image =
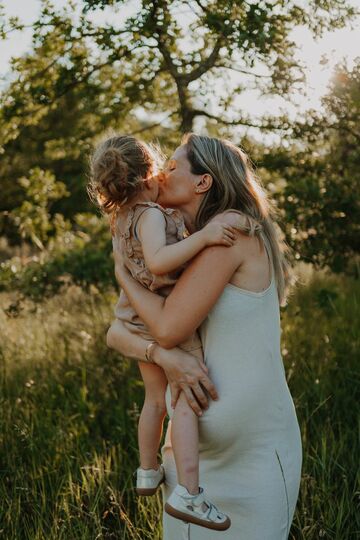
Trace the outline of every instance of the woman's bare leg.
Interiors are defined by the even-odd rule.
[[[145,401],[140,416],[138,426],[138,439],[140,458],[140,466],[144,469],[158,469],[157,455],[161,440],[164,419],[166,414],[165,393],[166,392],[167,380],[162,369],[155,365],[143,362],[139,362],[139,368],[144,382],[145,390]]]

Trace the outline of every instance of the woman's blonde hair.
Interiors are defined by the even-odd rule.
[[[182,143],[186,146],[187,157],[191,165],[191,173],[196,174],[209,174],[214,179],[211,188],[206,192],[199,209],[196,219],[196,227],[201,228],[216,214],[232,209],[240,212],[245,217],[244,222],[240,227],[247,235],[261,237],[272,259],[280,304],[285,303],[290,268],[285,256],[287,248],[280,236],[280,232],[274,221],[274,210],[269,201],[265,191],[256,176],[250,161],[245,152],[227,140],[200,136],[191,133],[184,136]]]
[[[144,188],[144,180],[155,173],[161,160],[160,152],[156,148],[141,141],[132,136],[113,135],[99,144],[90,158],[90,179],[87,187],[90,198],[105,212],[110,214],[117,208],[128,202]]]

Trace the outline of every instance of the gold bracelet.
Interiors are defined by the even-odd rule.
[[[157,344],[157,342],[153,341],[147,345],[145,352],[145,358],[147,362],[151,363],[155,363],[151,356],[154,348]]]

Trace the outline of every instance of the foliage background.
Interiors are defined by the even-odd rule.
[[[290,538],[356,538],[360,531],[356,518],[359,490],[357,475],[359,376],[356,353],[359,346],[359,270],[360,58],[350,70],[345,60],[337,66],[321,111],[309,110],[305,116],[250,115],[241,108],[242,97],[251,85],[263,95],[282,95],[291,101],[294,90],[305,88],[303,68],[295,60],[291,30],[298,25],[307,26],[316,37],[326,30],[344,27],[359,18],[353,3],[333,0],[312,1],[152,1],[133,2],[97,0],[68,2],[63,10],[44,0],[39,18],[32,25],[32,50],[12,61],[12,75],[2,89],[0,112],[0,290],[1,306],[0,375],[2,411],[0,439],[0,533],[6,538],[160,538],[159,500],[142,502],[134,497],[131,475],[137,465],[136,422],[143,393],[135,365],[106,349],[104,341],[117,291],[113,274],[109,225],[88,200],[86,190],[88,156],[97,140],[109,129],[137,135],[148,141],[157,140],[168,154],[177,146],[181,132],[192,130],[232,139],[249,153],[278,211],[278,217],[302,279],[283,314],[283,355],[302,430],[305,457],[301,495]],[[21,20],[1,16],[0,37],[25,30]],[[111,15],[109,23],[97,23],[93,15],[104,10]],[[257,128],[260,138],[251,137],[249,127]],[[235,71],[238,77],[235,87],[228,82]],[[186,10],[186,22],[178,14]]]

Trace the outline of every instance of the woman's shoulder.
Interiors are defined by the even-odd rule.
[[[255,219],[240,211],[235,209],[228,209],[223,212],[216,215],[209,221],[220,221],[229,225],[236,229],[241,233],[246,236],[252,236],[256,235],[262,231],[262,225],[257,221]]]
[[[247,216],[238,210],[229,209],[217,214],[210,219],[210,222],[220,222],[225,223],[241,231],[246,227],[248,220]]]

